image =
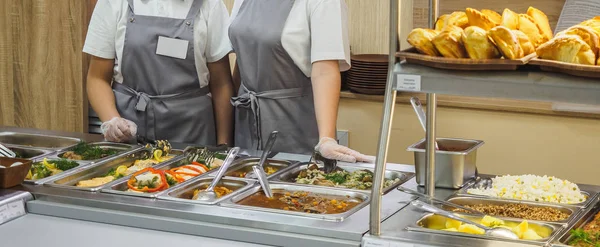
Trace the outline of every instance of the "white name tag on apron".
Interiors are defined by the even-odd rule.
[[[186,59],[187,55],[188,48],[189,42],[188,40],[184,40],[165,37],[159,36],[157,47],[156,54],[161,55],[182,59]]]

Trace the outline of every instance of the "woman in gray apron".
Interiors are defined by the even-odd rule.
[[[90,65],[87,89],[91,105],[103,121],[102,132],[107,140],[121,142],[127,141],[138,135],[151,140],[167,140],[174,142],[210,145],[231,143],[232,135],[233,109],[229,101],[234,92],[227,55],[231,50],[227,37],[227,11],[221,0],[184,0],[180,1],[138,0],[98,1],[93,15],[83,51],[93,55]]]
[[[281,152],[310,154],[316,149],[325,157],[349,162],[362,161],[370,161],[370,158],[339,144],[335,141],[337,110],[339,101],[340,77],[340,63],[348,70],[349,65],[347,37],[340,37],[347,34],[345,23],[347,18],[345,14],[346,8],[344,1],[302,0],[236,0],[231,19],[229,34],[232,45],[237,56],[237,69],[234,75],[234,82],[239,79],[240,85],[238,96],[231,99],[235,108],[235,145],[244,148],[261,150],[271,132],[279,131],[278,138],[273,150]],[[328,42],[340,41],[331,49],[327,50]]]

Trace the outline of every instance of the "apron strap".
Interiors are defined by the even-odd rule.
[[[192,20],[196,17],[200,10],[204,1],[202,0],[194,0],[191,6],[186,18],[188,21]]]
[[[302,97],[309,94],[312,94],[312,87],[294,88],[274,90],[266,91],[258,93],[251,91],[242,83],[240,88],[245,92],[236,97],[232,97],[231,100],[232,105],[237,108],[243,108],[250,109],[254,117],[253,129],[256,135],[257,139],[258,147],[255,148],[258,150],[262,148],[262,136],[260,107],[260,103],[259,98],[275,100],[291,98],[295,98]]]
[[[137,111],[145,112],[147,107],[151,102],[153,100],[167,100],[175,98],[187,98],[198,97],[202,96],[207,95],[210,91],[209,87],[203,87],[193,91],[185,92],[174,94],[163,95],[153,96],[147,94],[143,92],[138,92],[132,88],[121,83],[113,82],[113,90],[126,94],[130,96],[136,97],[137,102],[135,107]]]
[[[135,14],[134,9],[134,3],[133,1],[135,0],[127,0],[129,9],[131,13],[132,14],[134,15]]]

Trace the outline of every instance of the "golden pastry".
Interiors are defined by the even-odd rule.
[[[536,51],[537,54],[540,58],[571,63],[589,65],[595,65],[596,61],[595,55],[588,44],[576,35],[561,35],[539,46]]]
[[[435,30],[438,31],[442,31],[443,29],[447,24],[447,20],[450,15],[449,14],[445,14],[440,16],[439,16],[435,23]]]
[[[502,23],[502,16],[498,13],[495,11],[487,9],[482,9],[481,12],[482,14],[486,15],[497,25],[501,25]]]
[[[451,14],[450,15],[447,20],[447,24],[450,26],[455,26],[459,27],[463,29],[469,26],[469,21],[465,12],[461,11],[456,11]]]
[[[543,37],[544,37],[543,42],[550,40],[553,36],[553,32],[551,28],[549,23],[548,18],[545,13],[540,10],[533,7],[529,7],[527,11],[527,15],[531,17],[537,25]]]
[[[529,16],[525,14],[519,14],[519,21],[518,30],[519,30],[526,34],[529,38],[529,39],[535,47],[540,46],[538,45],[544,42],[545,42],[540,30],[535,22],[532,17]]]
[[[521,47],[517,37],[511,30],[506,27],[502,26],[498,26],[491,29],[488,33],[489,37],[493,40],[496,45],[506,59],[519,59],[523,57],[524,53]]]
[[[408,43],[417,49],[420,53],[432,56],[440,56],[440,55],[434,46],[431,40],[438,34],[435,30],[427,29],[417,28],[412,30],[409,34],[407,39]]]
[[[466,9],[466,13],[469,23],[469,25],[473,26],[477,26],[487,31],[496,26],[496,23],[490,17],[475,9],[469,8]]]
[[[594,53],[594,54],[598,55],[598,54],[600,47],[600,38],[592,28],[585,26],[580,25],[576,25],[564,31],[558,33],[556,36],[569,35],[575,35],[579,36],[582,40],[588,44]]]
[[[597,16],[593,18],[582,22],[578,25],[590,27],[591,28],[595,31],[598,36],[600,36],[600,16]]]
[[[511,30],[515,36],[516,36],[520,46],[523,51],[524,56],[526,56],[530,54],[535,52],[535,48],[531,42],[530,41],[527,35],[521,31],[517,30]]]
[[[505,8],[502,15],[502,20],[501,25],[513,30],[517,29],[519,25],[519,18],[518,14],[507,8]]]
[[[443,56],[449,58],[468,58],[466,51],[462,42],[462,31],[455,30],[450,31],[444,31],[437,35],[432,41],[432,42],[439,53]]]
[[[471,26],[465,29],[462,37],[462,41],[468,54],[470,58],[475,59],[487,59],[500,58],[501,55],[495,45],[489,39],[486,31],[479,27],[475,26]]]

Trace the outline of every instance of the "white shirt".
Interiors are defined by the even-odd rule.
[[[120,83],[124,82],[121,67],[128,11],[128,0],[99,0],[94,10],[89,26],[83,52],[98,57],[108,59],[115,59],[113,80]],[[204,0],[200,12],[196,17],[194,27],[194,44],[195,62],[201,87],[207,86],[209,81],[209,74],[206,62],[216,62],[232,51],[228,36],[228,12],[222,0]],[[191,7],[193,0],[134,0],[135,15],[158,16],[172,18],[185,19]]]
[[[340,71],[347,71],[350,67],[350,47],[348,31],[348,25],[347,6],[343,0],[296,0],[292,8],[285,24],[282,36],[282,45],[294,62],[303,72],[308,77],[310,77],[313,63],[317,61],[330,60],[339,60],[340,64]],[[231,21],[236,17],[244,0],[235,0],[230,20]],[[243,56],[243,54],[238,54],[238,56]]]

